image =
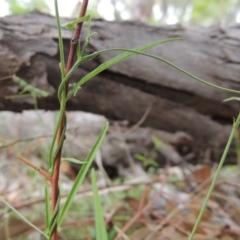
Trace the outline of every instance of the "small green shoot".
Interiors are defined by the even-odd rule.
[[[164,146],[164,142],[161,141],[158,137],[154,136],[153,135],[152,141],[154,145],[150,152],[145,156],[140,154],[136,154],[134,155],[135,159],[136,159],[142,162],[143,163],[143,167],[152,167],[156,168],[159,167],[159,164],[156,162],[157,152],[158,149]]]
[[[90,19],[90,15],[85,15],[84,17],[76,19],[76,20],[70,22],[64,23],[61,24],[61,27],[65,27],[72,30],[75,30],[77,24],[85,21],[89,21]]]
[[[38,109],[37,104],[37,97],[46,97],[50,94],[49,93],[45,91],[32,86],[22,79],[21,78],[14,75],[13,77],[13,81],[19,85],[22,89],[22,91],[16,95],[11,95],[4,98],[8,99],[12,99],[23,98],[30,97],[33,99],[35,108],[36,110]]]
[[[151,159],[143,155],[139,154],[136,154],[134,155],[135,159],[136,159],[142,162],[143,163],[143,167],[147,167],[152,166],[156,168],[160,166],[159,165],[154,159]]]

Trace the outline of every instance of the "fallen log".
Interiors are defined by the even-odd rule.
[[[134,56],[105,71],[83,86],[78,95],[69,101],[68,110],[80,110],[105,115],[108,119],[118,120],[127,119],[131,124],[135,124],[148,111],[142,125],[172,133],[179,131],[186,132],[192,139],[191,148],[195,151],[204,152],[207,148],[211,149],[213,159],[218,160],[229,135],[233,119],[237,114],[239,107],[238,102],[221,102],[226,98],[232,96],[232,94],[217,90],[197,82],[184,74],[161,62],[141,56]],[[161,57],[205,80],[223,87],[234,89],[239,89],[240,54],[239,39],[240,30],[238,26],[202,28],[198,27],[185,29],[178,26],[154,27],[132,22],[107,22],[95,19],[92,23],[92,30],[98,33],[92,40],[87,49],[87,54],[103,49],[115,47],[133,48],[156,40],[177,37],[183,37],[185,41],[175,41],[152,49],[147,52]],[[17,15],[0,18],[0,111],[6,110],[18,112],[34,108],[34,102],[32,98],[8,99],[8,96],[17,94],[23,89],[12,81],[12,75],[16,74],[22,78],[28,83],[49,93],[48,98],[38,98],[38,109],[57,110],[59,106],[56,91],[60,81],[59,60],[56,23],[54,17],[34,12],[24,15]],[[97,66],[116,55],[116,52],[107,52],[80,66],[72,76],[71,81],[75,83]],[[72,34],[69,30],[63,29],[64,51],[67,53]],[[86,37],[87,29],[84,25],[81,43]],[[235,162],[235,152],[233,148],[230,162]]]

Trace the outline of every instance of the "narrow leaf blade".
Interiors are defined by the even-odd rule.
[[[238,97],[231,97],[226,99],[222,102],[232,101],[236,100],[234,101],[240,101],[240,98]]]
[[[50,198],[48,188],[49,187],[45,186],[45,208],[46,214],[45,212],[46,216],[46,224],[47,230],[48,230],[50,222],[51,215],[50,202]]]
[[[100,196],[99,198],[98,190],[96,182],[96,175],[94,169],[92,169],[91,174],[91,178],[93,194],[94,208],[95,219],[96,237],[97,240],[107,240],[107,234],[104,219],[103,213],[101,205]]]
[[[108,51],[119,50],[128,52],[132,52],[132,53],[141,55],[145,56],[158,60],[167,64],[181,72],[202,83],[211,87],[218,89],[222,91],[231,92],[231,93],[240,94],[240,91],[238,90],[231,89],[222,87],[219,86],[206,81],[202,79],[197,77],[190,73],[177,66],[166,60],[157,56],[134,50],[123,49],[119,48],[114,48],[116,49],[111,49],[102,51],[102,53]],[[84,82],[81,84],[82,81],[87,75],[82,79],[81,79],[79,83],[75,84],[81,86]],[[234,98],[229,98],[231,99],[227,99],[227,100],[231,100]],[[234,100],[237,100],[235,97]],[[99,68],[101,66],[100,64]]]
[[[36,226],[29,221],[19,212],[12,206],[6,201],[2,198],[0,198],[0,202],[1,201],[9,208],[15,213],[26,223],[34,229],[40,233],[47,239],[49,239],[48,235],[42,231]]]
[[[67,158],[61,158],[61,161],[67,161],[72,162],[78,164],[85,164],[86,162],[87,161],[82,161],[74,158],[70,158],[66,157]]]
[[[60,226],[66,214],[66,213],[71,205],[73,200],[87,173],[87,172],[91,165],[96,154],[96,153],[100,146],[104,138],[108,128],[109,124],[107,123],[106,123],[99,136],[91,150],[86,159],[86,163],[83,165],[76,178],[72,188],[63,207],[58,219],[58,226]]]
[[[66,27],[66,28],[74,30],[75,29],[75,25],[84,21],[89,21],[90,17],[90,15],[84,15],[86,16],[77,19],[73,21],[64,23],[61,24],[61,27]]]
[[[75,95],[78,88],[89,80],[103,71],[114,65],[123,60],[137,53],[148,49],[165,43],[174,41],[178,40],[182,40],[182,38],[172,38],[174,39],[170,39],[162,40],[147,44],[143,46],[133,49],[133,51],[131,52],[129,51],[121,54],[103,63],[91,72],[84,76],[69,93],[68,98],[69,98],[73,95]],[[108,49],[110,50],[106,50],[91,54],[94,57],[103,52],[110,51],[113,49]],[[85,56],[88,58],[89,58],[89,56]]]

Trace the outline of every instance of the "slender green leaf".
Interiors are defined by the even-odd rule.
[[[240,91],[228,88],[220,87],[219,86],[212,83],[206,81],[202,79],[197,77],[190,73],[186,71],[181,68],[180,68],[168,61],[162,58],[158,57],[157,56],[146,53],[140,52],[134,50],[122,49],[115,49],[116,51],[120,50],[123,51],[131,52],[137,54],[152,58],[153,58],[160,61],[165,63],[176,69],[192,78],[204,84],[217,89],[227,92],[235,93],[240,94]],[[81,86],[84,82],[85,83],[83,80],[83,83],[79,85]],[[84,79],[83,77],[80,82]],[[114,49],[112,49],[110,50],[113,51]],[[108,51],[107,49],[106,51]],[[104,52],[103,50],[102,52]]]
[[[240,91],[232,89],[225,88],[208,82],[195,76],[188,72],[180,68],[168,61],[162,58],[158,57],[157,56],[141,52],[138,50],[131,50],[119,48],[114,48],[116,49],[111,49],[100,51],[99,53],[103,53],[109,51],[124,51],[127,53],[124,53],[104,63],[81,79],[75,86],[75,88],[71,90],[68,94],[68,100],[73,94],[74,96],[77,92],[77,87],[80,87],[89,80],[104,70],[112,66],[122,60],[128,57],[129,57],[129,55],[123,55],[125,54],[129,54],[134,55],[132,54],[137,54],[149,57],[163,62],[169,65],[183,73],[200,82],[204,84],[220,90],[237,94],[240,94]],[[98,54],[96,53],[91,54],[93,55]],[[90,55],[86,56],[89,57]]]
[[[232,101],[237,100],[235,101],[240,101],[240,98],[238,97],[231,97],[226,99],[222,102]]]
[[[234,122],[233,127],[231,132],[227,143],[223,153],[219,164],[215,174],[212,182],[209,189],[206,197],[203,204],[201,209],[194,226],[190,236],[189,239],[189,240],[193,240],[194,236],[199,225],[201,221],[203,215],[207,206],[209,200],[211,196],[217,180],[225,160],[231,144],[234,137],[235,132],[237,129],[239,125],[240,121],[240,115],[239,113],[237,120]]]
[[[78,90],[79,87],[103,71],[123,60],[135,54],[148,49],[165,43],[174,41],[178,40],[182,40],[182,38],[172,38],[174,39],[169,39],[158,41],[151,43],[145,45],[134,49],[133,50],[121,49],[120,48],[116,49],[110,49],[97,52],[83,57],[82,61],[87,61],[92,58],[95,57],[101,53],[116,50],[125,51],[125,53],[123,53],[103,63],[91,72],[89,73],[81,79],[69,93],[68,96],[68,100],[71,96],[75,95]]]
[[[57,223],[60,210],[60,198],[58,197],[56,205],[54,211],[51,215],[51,217],[49,227],[49,236],[52,237],[52,235],[56,226]],[[60,196],[60,191],[59,186],[58,188],[58,192],[59,196]]]
[[[59,216],[58,221],[58,225],[60,226],[66,214],[66,213],[71,205],[73,200],[87,173],[87,172],[91,165],[96,154],[96,153],[100,146],[104,138],[108,128],[109,123],[106,123],[99,136],[97,140],[91,150],[86,159],[86,163],[84,164],[83,165],[77,176],[70,192]]]
[[[50,94],[49,93],[45,91],[32,86],[33,85],[28,84],[26,81],[21,78],[14,75],[13,77],[13,81],[21,86],[22,90],[19,94],[15,96],[24,96],[23,94],[26,92],[28,92],[33,95],[38,96],[46,97]],[[10,98],[9,96],[8,98]]]
[[[48,186],[45,186],[45,208],[46,214],[45,212],[46,216],[46,224],[47,230],[50,226],[51,210],[50,207],[50,198],[48,188]]]
[[[138,160],[143,162],[147,161],[147,158],[143,155],[139,154],[135,154],[134,157]]]
[[[163,147],[164,147],[165,143],[164,145],[164,142],[157,137],[155,136],[153,136],[152,141],[153,139],[154,146],[158,148]]]
[[[78,164],[85,164],[86,162],[87,161],[83,161],[73,158],[61,158],[61,161],[68,161]]]
[[[65,27],[69,29],[75,30],[76,23],[77,24],[85,21],[89,21],[90,17],[90,15],[84,15],[86,16],[82,17],[70,22],[64,23],[61,24],[62,27]]]
[[[95,32],[91,33],[91,18],[89,18],[88,23],[87,37],[81,52],[82,57],[83,56],[85,52],[85,50],[91,40],[91,39],[93,36],[94,35],[98,33]]]
[[[96,177],[94,169],[92,169],[91,174],[91,178],[93,194],[94,208],[95,220],[96,238],[98,240],[108,240],[107,235],[106,228],[104,220],[104,217],[101,205],[101,201],[98,192],[98,190],[96,182]]]
[[[36,226],[29,221],[19,212],[12,206],[6,201],[2,198],[0,198],[1,201],[7,206],[15,213],[26,223],[41,234],[48,239],[49,239],[48,235],[42,231]]]
[[[77,43],[77,52],[76,50],[77,54],[77,58],[79,62],[80,61],[81,63],[82,57],[80,46],[80,42],[78,45]]]
[[[59,15],[58,6],[58,0],[54,0],[55,7],[55,11],[57,24],[59,44],[60,59],[61,69],[61,78],[63,79],[65,75],[65,65],[64,52],[63,41],[61,32],[61,28]]]

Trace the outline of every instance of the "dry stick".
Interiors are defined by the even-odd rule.
[[[45,177],[47,178],[51,183],[52,179],[51,175],[50,175],[44,170],[39,167],[38,167],[26,159],[20,156],[18,156],[19,160],[28,165],[39,172],[40,173]]]
[[[159,196],[162,195],[163,191],[163,187],[166,183],[166,179],[165,182],[163,185],[157,192],[153,197],[148,203],[145,207],[140,210],[138,210],[131,220],[124,226],[118,234],[115,240],[117,240],[121,239],[122,235],[131,227],[138,218],[142,216],[142,214],[143,214],[149,210],[150,207],[151,209],[152,204],[156,201]]]
[[[37,140],[43,138],[49,138],[53,137],[52,133],[51,135],[45,135],[34,137],[26,138],[22,139],[18,139],[13,141],[12,142],[1,145],[0,144],[0,149],[9,147],[13,145],[17,144],[21,142],[25,142]],[[66,129],[67,132],[76,130],[80,127],[76,127],[72,128]],[[89,148],[86,149],[90,150]]]
[[[53,136],[51,135],[42,135],[42,136],[27,138],[23,139],[19,139],[6,144],[1,145],[0,148],[0,149],[9,147],[18,143],[22,142],[26,142],[36,140],[43,138],[49,138]]]
[[[10,75],[0,78],[0,81],[6,80],[13,77],[15,75]]]
[[[158,231],[173,217],[179,210],[179,205],[176,206],[176,207],[171,210],[171,211],[160,224],[153,229],[151,233],[147,236],[146,240],[148,240],[152,239],[153,235]],[[198,195],[200,191],[201,190],[205,187],[211,183],[212,177],[210,177],[208,178],[194,189],[190,194],[190,197],[188,201],[190,201],[193,197]]]
[[[137,186],[144,184],[144,185],[148,184],[149,185],[159,182],[159,177],[157,177],[152,180],[135,182],[126,183],[116,184],[112,186],[104,187],[100,187],[99,190],[99,194],[103,195],[112,192],[116,192],[128,190],[132,187]],[[31,201],[30,201],[26,203],[18,205],[15,205],[14,208],[19,209],[28,207],[39,203],[43,203],[45,200],[45,198],[40,199]],[[77,194],[77,195],[86,196],[92,196],[92,190],[80,190]],[[171,180],[173,181],[168,181],[168,183],[175,183],[180,181],[178,180]],[[62,200],[67,197],[67,193],[62,196]]]
[[[146,185],[143,192],[141,199],[139,203],[138,210],[139,211],[143,208],[146,202],[147,198],[149,194],[149,185]]]
[[[157,100],[154,101],[150,104],[149,105],[145,111],[143,115],[138,122],[125,132],[123,134],[127,135],[133,132],[141,126],[144,122],[150,113],[152,109],[153,106]]]
[[[176,223],[169,220],[168,222],[167,220],[167,224],[168,224],[172,226],[178,231],[187,236],[189,235],[189,232],[182,227]],[[159,220],[162,221],[165,219],[164,217],[151,210],[149,212]]]
[[[59,192],[58,187],[59,177],[61,158],[62,150],[62,146],[61,146],[54,161],[54,168],[51,185],[52,189],[52,194],[51,192],[52,200],[52,211],[54,212],[55,209],[57,204]],[[76,27],[73,38],[71,40],[70,45],[70,49],[68,57],[67,64],[65,72],[67,74],[70,70],[72,68],[75,55],[76,54],[77,44],[79,44],[79,39],[83,23],[84,22],[81,22],[76,25]],[[65,114],[63,114],[57,135],[56,144],[57,146],[60,142],[60,140],[63,133],[63,131],[65,124]],[[84,0],[82,4],[79,16],[79,18],[81,18],[85,16],[88,4],[88,0]],[[57,240],[57,225],[56,223],[52,236],[52,240]],[[66,95],[67,95],[69,84],[69,79],[66,83],[65,87],[65,91]]]

